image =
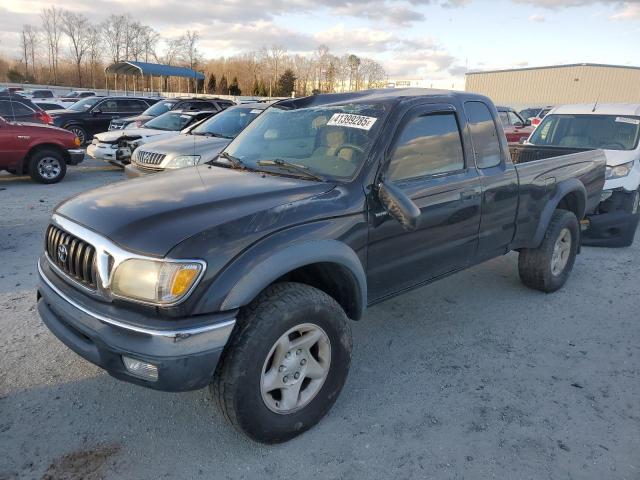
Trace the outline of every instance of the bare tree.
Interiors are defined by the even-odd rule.
[[[111,14],[101,25],[101,29],[103,33],[105,43],[112,63],[116,63],[121,60],[125,59],[124,53],[124,49],[126,41],[126,31],[129,20],[126,15],[115,15]]]
[[[87,17],[82,14],[78,14],[74,12],[64,11],[62,18],[63,30],[69,39],[70,55],[76,67],[77,73],[78,85],[82,87],[82,63],[86,55],[90,48],[90,25]]]
[[[58,84],[58,64],[60,40],[63,32],[62,27],[61,11],[54,6],[52,7],[43,9],[41,13],[42,24],[45,36],[47,48],[50,76],[54,84]]]
[[[88,27],[88,67],[90,78],[90,84],[92,88],[96,89],[95,72],[100,61],[103,46],[101,29],[98,26],[92,25]]]
[[[183,54],[190,68],[192,69],[196,68],[198,64],[201,59],[200,53],[197,48],[197,43],[200,37],[199,32],[195,31],[188,30],[182,39],[183,43],[184,52]]]

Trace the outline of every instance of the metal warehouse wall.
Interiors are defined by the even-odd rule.
[[[573,65],[571,66],[548,67],[502,71],[470,73],[466,75],[466,91],[483,94],[490,97],[496,104],[518,106],[536,106],[595,102],[598,98],[600,103],[640,103],[640,68],[588,65]]]

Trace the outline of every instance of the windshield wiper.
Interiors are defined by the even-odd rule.
[[[293,163],[277,158],[278,159],[264,160],[257,161],[257,165],[262,166],[277,166],[286,169],[295,171],[301,173],[310,178],[320,181],[327,181],[324,177],[309,170],[309,168],[305,166]]]
[[[227,160],[236,168],[246,169],[247,168],[243,161],[238,158],[233,156],[227,152],[223,151],[217,156],[223,158]]]

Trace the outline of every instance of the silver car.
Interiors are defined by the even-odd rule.
[[[126,176],[130,178],[142,176],[147,174],[193,166],[211,161],[252,121],[269,106],[265,103],[252,103],[230,107],[205,121],[187,133],[182,133],[169,139],[152,142],[142,145],[133,152],[130,164],[125,167]]]

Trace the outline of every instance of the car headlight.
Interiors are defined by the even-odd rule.
[[[612,167],[607,166],[606,169],[605,180],[620,178],[628,176],[631,171],[634,161]]]
[[[164,168],[171,169],[178,169],[197,165],[201,159],[200,155],[181,155],[183,156],[178,156],[171,160]]]
[[[162,305],[175,303],[189,293],[201,276],[204,269],[204,263],[190,261],[182,262],[140,259],[127,259],[117,266],[111,284],[111,291],[115,296]]]
[[[134,150],[131,157],[131,161],[133,162],[137,162],[138,160],[139,154],[137,149],[135,150]]]

